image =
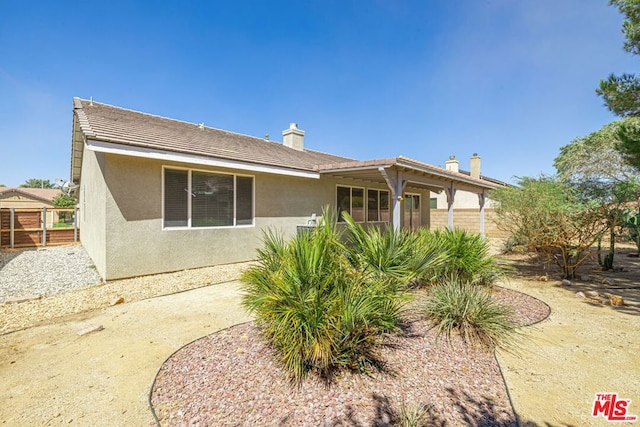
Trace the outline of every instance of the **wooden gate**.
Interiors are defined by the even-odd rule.
[[[67,244],[79,241],[79,229],[77,225],[77,217],[78,209],[53,208],[31,209],[7,208],[0,208],[0,247],[7,247],[12,248],[46,246]]]

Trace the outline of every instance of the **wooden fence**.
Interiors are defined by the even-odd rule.
[[[0,208],[0,247],[16,248],[61,245],[79,241],[80,236],[77,221],[78,208],[56,208],[28,209],[14,208]]]

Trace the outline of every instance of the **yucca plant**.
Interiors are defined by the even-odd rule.
[[[382,277],[374,277],[353,266],[349,261],[333,216],[326,209],[322,224],[311,232],[297,235],[288,242],[271,231],[265,234],[263,247],[258,253],[258,264],[243,274],[244,290],[243,305],[255,314],[258,323],[279,354],[286,370],[296,382],[312,371],[328,379],[336,369],[344,368],[366,370],[378,363],[377,349],[382,332],[397,330],[406,293],[392,280]]]
[[[466,344],[490,349],[499,348],[507,350],[512,349],[517,332],[517,325],[513,319],[513,314],[509,307],[493,300],[487,289],[464,282],[454,276],[431,288],[431,295],[425,304],[423,309],[426,316],[434,321],[438,337],[444,335],[449,341],[452,333],[457,332]]]

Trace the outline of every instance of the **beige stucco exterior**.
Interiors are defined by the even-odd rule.
[[[94,262],[99,273],[105,280],[245,261],[255,259],[263,231],[269,228],[276,229],[288,237],[296,233],[297,225],[305,225],[313,212],[320,216],[323,206],[336,204],[336,186],[343,185],[376,189],[387,189],[383,184],[327,177],[307,178],[206,166],[95,152],[84,149],[80,193],[80,224],[83,244]],[[162,196],[163,167],[177,167],[216,172],[234,173],[254,176],[254,225],[221,228],[163,229]],[[421,195],[421,224],[429,226],[429,191],[408,187],[407,192]]]

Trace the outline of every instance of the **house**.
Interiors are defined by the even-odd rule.
[[[485,197],[496,185],[484,180],[400,156],[382,159],[361,161],[308,149],[304,144],[305,133],[292,123],[284,132],[282,143],[144,113],[74,97],[71,166],[71,180],[79,186],[79,224],[82,231],[82,243],[105,280],[251,260],[255,259],[264,229],[277,229],[289,236],[327,205],[350,213],[356,221],[369,225],[415,228],[430,225],[430,215],[427,203],[432,192],[465,190]],[[477,216],[482,219],[484,206],[479,202]]]
[[[17,188],[5,187],[0,187],[0,208],[31,209],[54,208],[53,200],[62,193],[60,189],[25,188],[21,187]],[[54,211],[47,211],[47,224],[50,226],[58,221],[58,213]]]
[[[477,214],[479,199],[479,195],[473,192],[461,190],[456,192],[452,206],[454,214],[453,226],[465,229],[472,232],[480,232],[480,222]],[[475,152],[469,160],[469,171],[459,169],[459,161],[452,154],[445,163],[445,168],[450,171],[457,172],[492,183],[497,187],[508,186],[508,183],[486,176],[481,174],[481,157]],[[447,192],[432,192],[430,202],[432,228],[441,228],[449,226],[448,221],[448,212],[450,204]],[[490,237],[506,237],[507,233],[497,228],[495,221],[496,216],[494,210],[495,202],[488,197],[484,200],[485,210],[485,221],[484,233]]]

